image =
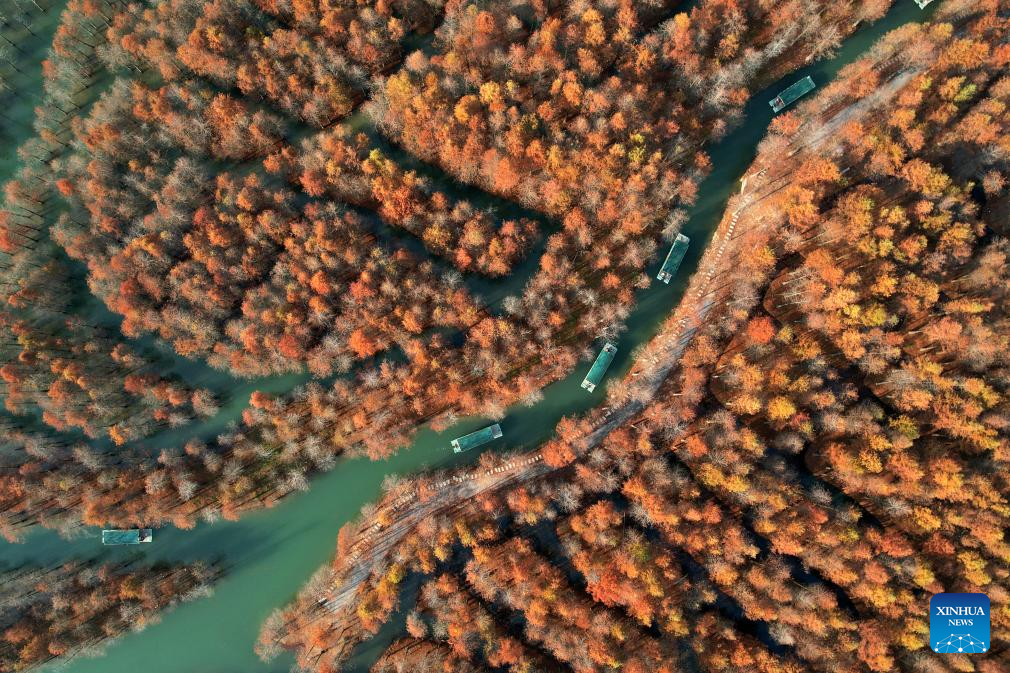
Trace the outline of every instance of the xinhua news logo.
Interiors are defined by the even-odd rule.
[[[990,645],[990,600],[984,593],[942,593],[932,596],[930,603],[930,645],[935,653],[962,653],[966,654],[987,652]]]

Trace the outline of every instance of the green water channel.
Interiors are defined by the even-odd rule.
[[[34,135],[33,124],[35,116],[35,108],[42,101],[42,63],[45,58],[67,0],[40,2],[43,7],[49,6],[45,13],[39,11],[27,0],[20,0],[20,5],[25,8],[31,22],[28,29],[16,21],[16,0],[2,0],[0,4],[0,14],[6,18],[8,26],[0,25],[0,31],[7,39],[0,38],[0,48],[5,48],[13,63],[9,64],[6,58],[0,60],[0,144],[0,180],[5,182],[17,172],[20,162],[16,150],[21,143]]]
[[[277,673],[289,671],[292,661],[288,655],[265,665],[252,652],[261,622],[272,610],[288,602],[316,569],[331,560],[339,527],[356,516],[362,506],[377,498],[386,475],[408,475],[424,469],[475,462],[481,451],[453,454],[449,440],[487,425],[490,419],[470,418],[440,434],[422,428],[412,445],[386,462],[342,458],[331,472],[313,479],[310,491],[287,498],[277,507],[248,514],[239,521],[198,525],[194,530],[158,529],[153,543],[134,547],[107,548],[100,545],[99,530],[90,530],[74,540],[64,540],[51,531],[33,531],[22,544],[0,543],[0,565],[34,562],[48,564],[71,558],[119,559],[141,557],[148,561],[221,561],[227,573],[210,597],[180,606],[145,631],[125,636],[109,645],[101,659],[79,659],[61,668],[69,673]],[[499,451],[530,448],[548,439],[561,416],[582,413],[604,400],[606,383],[627,374],[635,348],[649,340],[678,302],[725,207],[750,162],[772,116],[767,101],[787,85],[808,74],[821,86],[886,32],[902,24],[928,16],[933,7],[922,13],[912,0],[898,0],[887,16],[876,24],[859,31],[843,45],[835,57],[792,74],[755,95],[745,111],[744,123],[720,142],[707,147],[715,169],[704,182],[683,231],[693,242],[677,275],[669,286],[654,280],[651,287],[639,294],[637,306],[626,323],[626,330],[616,341],[619,351],[603,385],[590,395],[579,386],[592,360],[582,362],[571,375],[543,390],[544,398],[533,407],[511,407],[500,423],[505,435],[481,450]],[[361,649],[350,669],[362,673],[374,660],[386,639],[382,637]],[[214,422],[225,424],[241,414],[241,404],[229,405]],[[227,386],[228,377],[221,373],[220,385]],[[650,269],[653,275],[662,256]]]

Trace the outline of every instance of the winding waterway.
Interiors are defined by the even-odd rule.
[[[313,480],[310,491],[288,498],[275,508],[246,514],[240,521],[198,525],[194,530],[159,529],[152,544],[136,548],[104,548],[95,529],[78,539],[64,540],[51,531],[35,531],[21,544],[0,543],[0,558],[5,566],[28,561],[47,564],[71,558],[115,559],[142,556],[148,561],[209,560],[222,562],[227,574],[217,585],[213,596],[180,606],[140,634],[130,634],[109,645],[103,658],[75,660],[63,669],[71,673],[284,673],[291,667],[288,656],[264,665],[252,652],[261,622],[272,610],[288,602],[316,569],[332,558],[339,526],[356,516],[362,506],[378,497],[385,475],[407,475],[429,467],[443,467],[476,460],[478,452],[456,455],[449,448],[449,439],[487,424],[485,419],[467,419],[441,434],[423,428],[411,446],[385,462],[370,462],[364,459],[341,459],[332,471]],[[623,376],[631,365],[633,349],[649,340],[679,300],[730,195],[735,192],[773,115],[766,101],[789,84],[808,74],[821,86],[886,32],[910,21],[923,20],[935,7],[920,11],[912,0],[898,0],[887,16],[872,26],[864,27],[843,44],[835,57],[795,72],[756,94],[746,108],[742,125],[718,143],[707,147],[715,169],[702,185],[683,232],[692,238],[691,250],[670,286],[656,282],[638,295],[638,303],[617,343],[620,350],[607,379]],[[561,416],[582,413],[603,400],[603,388],[590,395],[579,386],[590,363],[586,360],[567,378],[544,389],[544,399],[532,407],[512,407],[500,422],[505,435],[486,450],[526,449],[548,439]],[[351,669],[365,672],[382,645],[378,641],[359,653]],[[233,395],[233,401],[213,423],[220,427],[241,413],[241,403],[248,395]]]

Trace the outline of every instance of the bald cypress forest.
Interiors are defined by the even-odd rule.
[[[1010,668],[1010,316],[1010,2],[991,0],[698,0],[11,0],[0,12],[0,183],[0,669],[178,673],[258,672],[703,673],[996,673]],[[929,597],[943,593],[988,595],[991,639],[980,654],[933,651]],[[100,531],[151,531],[141,545],[110,546]],[[495,426],[481,441],[451,441]]]

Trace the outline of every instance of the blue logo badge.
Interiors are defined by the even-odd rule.
[[[986,653],[990,646],[990,601],[987,595],[980,593],[941,593],[933,596],[930,602],[930,644],[932,651],[940,653]]]

